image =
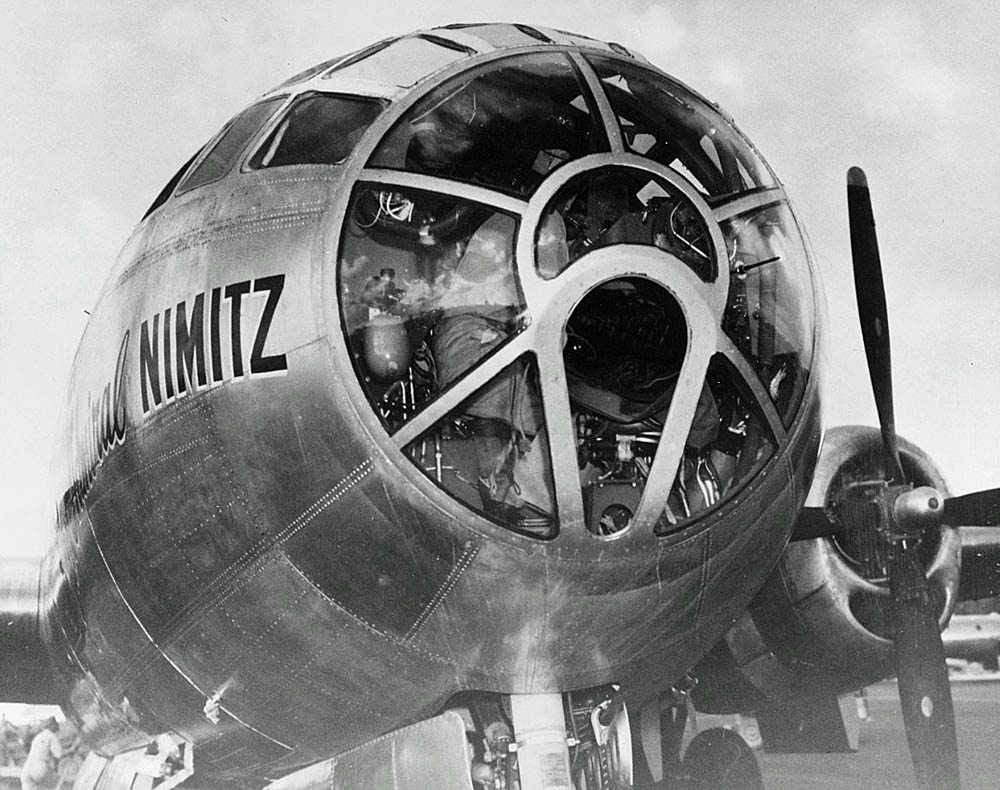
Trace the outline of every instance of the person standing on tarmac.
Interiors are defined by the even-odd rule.
[[[22,790],[43,790],[55,782],[58,762],[62,755],[62,747],[58,736],[59,724],[53,716],[46,721],[44,728],[33,738],[20,776]]]

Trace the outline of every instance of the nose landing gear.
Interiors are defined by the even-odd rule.
[[[720,727],[708,729],[698,733],[688,746],[682,762],[687,783],[684,787],[691,790],[764,790],[762,775],[753,751],[743,738],[735,731]]]
[[[696,683],[689,675],[659,700],[643,708],[640,717],[641,738],[648,775],[639,778],[635,785],[636,790],[764,790],[762,775],[753,750],[736,730],[715,727],[697,732],[684,749],[689,721],[689,712],[692,708],[689,693]]]

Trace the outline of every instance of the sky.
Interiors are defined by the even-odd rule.
[[[851,164],[865,168],[871,185],[890,312],[898,430],[936,460],[955,494],[1000,485],[1000,421],[995,395],[1000,389],[1000,103],[1000,6],[989,2],[708,1],[508,0],[493,2],[366,0],[362,2],[135,2],[38,2],[7,5],[0,37],[0,76],[5,118],[0,131],[0,553],[10,556],[41,551],[54,511],[49,473],[69,370],[86,320],[121,245],[166,181],[225,121],[259,95],[298,71],[386,36],[458,21],[508,21],[555,27],[625,44],[722,106],[755,143],[784,183],[812,243],[827,293],[826,424],[876,424],[853,294],[844,177]]]

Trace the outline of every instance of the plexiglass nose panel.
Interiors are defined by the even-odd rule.
[[[390,431],[399,427],[424,406],[432,396],[451,385],[520,330],[526,318],[513,267],[513,246],[518,224],[513,217],[458,198],[417,190],[385,187],[377,184],[358,184],[348,211],[341,251],[340,290],[343,321],[355,367],[370,400]]]
[[[723,326],[729,337],[751,363],[787,427],[791,424],[805,388],[813,341],[812,317],[815,310],[810,282],[804,273],[808,271],[806,253],[786,203],[772,203],[745,212],[721,224],[727,245],[731,271],[729,296]]]
[[[616,115],[626,150],[670,167],[708,197],[726,197],[762,187],[773,187],[777,184],[763,161],[749,143],[716,109],[684,87],[663,75],[658,75],[627,62],[596,55],[587,57],[601,80],[602,87]]]
[[[556,536],[555,500],[550,457],[536,363],[533,355],[527,354],[515,361],[406,447],[405,451],[418,466],[440,486],[468,506],[511,530],[537,538],[550,538]],[[474,336],[481,326],[475,317],[468,315],[461,319],[461,326],[443,328],[444,333],[455,331]]]
[[[782,191],[748,142],[719,111],[671,79],[633,63],[602,56],[549,52],[498,59],[430,84],[421,98],[403,107],[373,151],[346,208],[339,252],[338,288],[347,347],[364,392],[398,452],[459,504],[514,533],[568,547],[673,534],[734,497],[773,459],[798,411],[811,365],[813,300],[808,257]]]
[[[681,260],[705,282],[714,280],[717,273],[714,247],[706,222],[689,198],[673,184],[648,172],[621,167],[608,167],[586,172],[568,181],[549,202],[542,216],[536,239],[536,258],[539,274],[549,280],[589,251],[614,244],[639,244],[655,246]]]
[[[493,188],[515,195],[530,195],[546,176],[563,163],[599,151],[610,151],[600,118],[573,62],[563,53],[540,53],[513,57],[467,74],[460,80],[445,83],[418,102],[394,128],[376,150],[369,165],[440,176]]]

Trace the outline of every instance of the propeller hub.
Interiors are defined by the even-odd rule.
[[[944,497],[934,488],[927,485],[915,488],[903,490],[895,499],[892,505],[892,519],[896,532],[901,533],[901,537],[919,537],[927,528],[940,526],[944,511]]]

